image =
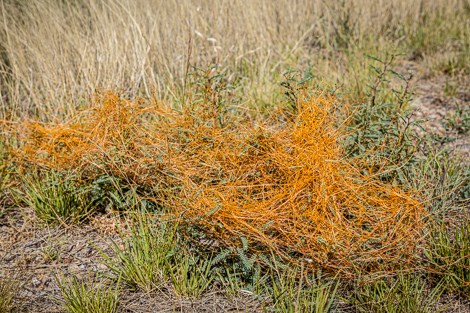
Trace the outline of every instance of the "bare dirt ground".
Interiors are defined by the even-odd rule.
[[[62,226],[50,228],[42,226],[35,220],[32,210],[23,208],[16,208],[8,211],[0,220],[0,277],[14,277],[21,280],[23,288],[18,297],[23,306],[18,308],[18,312],[62,312],[54,298],[60,298],[60,292],[55,277],[59,273],[66,275],[72,274],[80,278],[92,278],[99,274],[106,274],[107,269],[102,263],[97,247],[108,253],[111,240],[119,241],[115,229],[116,222],[113,218],[105,216],[94,218],[91,223],[67,228]],[[414,83],[416,94],[412,106],[416,110],[415,119],[426,120],[423,124],[424,131],[435,135],[442,139],[442,147],[448,149],[465,160],[470,160],[470,142],[468,134],[461,133],[455,128],[447,127],[447,120],[454,117],[459,108],[468,108],[470,104],[470,78],[451,78],[442,76],[418,80]],[[251,294],[242,292],[239,297],[230,298],[221,290],[216,288],[206,293],[200,300],[178,299],[170,289],[161,291],[155,294],[145,294],[138,292],[124,290],[121,300],[121,312],[262,312],[265,304]],[[470,312],[469,305],[462,300],[449,297],[442,300],[448,304],[447,312]]]
[[[20,280],[22,284],[22,290],[18,297],[23,306],[18,308],[18,312],[63,312],[55,299],[60,299],[60,292],[56,279],[57,275],[74,276],[80,279],[92,280],[98,276],[109,274],[102,262],[102,258],[97,248],[109,254],[111,240],[119,244],[119,239],[116,235],[116,219],[104,216],[93,219],[89,225],[82,225],[65,228],[61,226],[50,228],[40,226],[34,217],[32,210],[20,208],[9,211],[0,221],[0,277],[14,277]],[[145,294],[128,290],[123,291],[120,304],[122,312],[256,312],[262,310],[262,302],[257,300],[249,293],[241,293],[239,297],[230,298],[222,291],[216,288],[207,292],[201,299],[195,300],[178,298],[169,288],[152,294]]]
[[[457,77],[453,78],[445,76],[440,76],[424,79],[419,79],[414,82],[415,90],[415,96],[411,106],[415,113],[415,119],[423,121],[422,127],[424,132],[440,138],[442,143],[442,147],[448,150],[466,162],[470,160],[470,137],[468,133],[461,132],[456,127],[452,127],[452,122],[459,123],[463,122],[458,113],[459,110],[470,110],[470,79],[467,77]]]

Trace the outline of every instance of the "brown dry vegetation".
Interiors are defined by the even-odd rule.
[[[339,141],[340,133],[333,115],[335,98],[322,93],[304,96],[298,103],[298,113],[277,129],[269,130],[267,126],[252,126],[251,122],[230,120],[224,115],[222,123],[220,112],[210,103],[199,103],[196,110],[176,112],[158,106],[126,101],[111,93],[105,93],[89,111],[79,113],[78,122],[55,125],[30,123],[23,128],[29,129],[16,155],[34,167],[47,167],[60,170],[71,169],[87,175],[86,180],[92,180],[93,176],[110,175],[118,177],[135,186],[158,189],[153,200],[169,208],[172,214],[189,219],[207,228],[212,236],[232,246],[240,236],[271,249],[284,258],[290,259],[292,254],[310,259],[314,266],[330,269],[347,276],[354,276],[354,267],[367,271],[390,270],[411,262],[421,240],[425,212],[416,195],[385,184],[372,176],[361,174],[364,160],[347,161]]]

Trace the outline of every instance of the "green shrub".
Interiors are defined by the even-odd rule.
[[[352,106],[353,112],[347,121],[348,133],[343,144],[346,154],[350,160],[363,159],[363,170],[374,174],[378,174],[381,179],[388,182],[397,182],[401,184],[405,183],[404,170],[416,163],[416,153],[421,139],[416,133],[415,129],[420,123],[413,120],[408,104],[412,98],[410,83],[411,77],[406,77],[394,71],[393,66],[397,55],[389,55],[383,60],[373,56],[367,56],[376,64],[370,65],[372,71],[367,96],[364,102],[360,102]],[[389,84],[393,78],[402,84],[399,89],[394,89]]]

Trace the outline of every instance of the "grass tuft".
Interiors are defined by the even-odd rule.
[[[214,279],[214,276],[211,270],[212,260],[202,258],[198,259],[190,254],[182,254],[184,255],[174,258],[173,262],[172,262],[169,275],[174,289],[177,295],[192,298],[198,298],[206,291]]]
[[[23,177],[24,190],[24,200],[29,206],[33,208],[35,213],[39,219],[49,224],[65,223],[67,224],[79,222],[86,218],[92,211],[90,205],[87,201],[86,194],[69,176],[60,174],[54,171],[45,172],[44,176],[40,176],[36,174],[27,175]]]
[[[371,285],[360,287],[355,291],[355,295],[348,300],[355,308],[357,312],[370,313],[374,312],[379,313],[421,313],[442,312],[445,308],[438,308],[437,305],[443,291],[442,285],[438,285],[429,291],[424,280],[419,277],[409,274],[399,274],[396,279],[384,280],[377,280]]]
[[[177,245],[175,228],[169,224],[162,223],[158,225],[148,217],[139,218],[136,225],[131,226],[130,233],[127,237],[123,236],[124,247],[120,247],[115,241],[112,246],[113,252],[111,256],[100,251],[105,261],[105,265],[123,282],[132,287],[148,292],[152,292],[162,288],[168,281],[169,268],[170,258],[176,253]]]
[[[310,312],[315,313],[326,313],[332,310],[335,300],[338,284],[334,285],[330,283],[327,283],[314,276],[309,279],[303,276],[298,269],[288,269],[281,272],[274,272],[271,276],[271,280],[272,286],[270,290],[272,297],[273,304],[269,311],[271,312],[294,313]],[[301,275],[300,280],[298,277],[299,273]]]
[[[119,289],[118,285],[114,286],[106,286],[101,282],[102,285],[97,287],[97,284],[89,284],[80,281],[75,277],[71,279],[61,278],[58,282],[63,299],[58,301],[68,313],[93,313],[97,312],[104,313],[116,313],[118,309],[120,289]]]
[[[470,220],[467,219],[456,225],[446,225],[443,223],[432,228],[428,242],[428,247],[425,253],[427,257],[430,267],[429,272],[440,280],[443,284],[445,288],[452,292],[456,291],[470,299]]]
[[[215,277],[212,272],[212,259],[193,255],[182,241],[178,239],[176,232],[177,224],[166,222],[157,222],[154,218],[138,216],[134,225],[130,226],[128,236],[122,235],[124,248],[113,242],[113,255],[107,255],[100,251],[105,260],[104,264],[122,281],[131,287],[148,292],[155,292],[171,285],[177,296],[192,298],[198,298],[211,284]]]
[[[16,279],[12,278],[0,277],[0,313],[10,313],[16,306],[14,300],[16,296],[20,289],[20,283]]]

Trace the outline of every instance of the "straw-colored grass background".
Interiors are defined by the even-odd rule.
[[[422,58],[425,64],[436,62],[457,62],[468,49],[469,27],[469,5],[467,0],[422,0],[418,1],[398,0],[356,0],[327,1],[323,0],[229,1],[103,0],[58,1],[54,0],[20,1],[3,0],[0,6],[0,82],[2,114],[17,112],[50,116],[52,112],[62,115],[71,111],[71,104],[90,97],[97,88],[120,90],[131,96],[139,95],[178,99],[178,93],[184,88],[189,64],[203,67],[214,63],[230,71],[232,80],[238,80],[245,94],[250,94],[255,104],[269,104],[276,94],[275,89],[280,73],[292,66],[313,64],[315,73],[331,81],[347,81],[360,96],[361,88],[356,86],[365,80],[367,65],[363,64],[363,53],[405,52],[410,57]]]

